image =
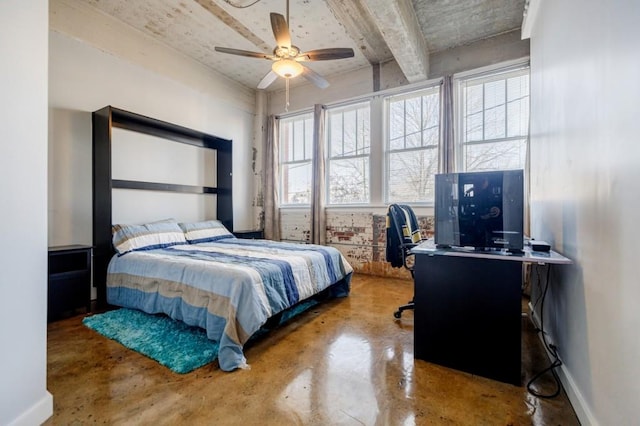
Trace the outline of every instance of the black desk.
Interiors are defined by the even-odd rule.
[[[412,250],[415,255],[415,270],[414,357],[482,376],[521,386],[521,309],[522,263],[571,263],[571,261],[555,252],[543,253],[532,252],[527,248],[523,254],[515,255],[500,251],[486,252],[462,249],[437,249],[431,239]]]

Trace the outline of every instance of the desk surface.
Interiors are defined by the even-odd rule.
[[[436,247],[433,238],[423,242],[419,245],[410,251],[415,254],[420,254],[446,256],[471,257],[490,259],[508,260],[526,263],[551,264],[572,264],[571,260],[552,250],[548,252],[542,252],[532,251],[530,246],[525,246],[523,253],[512,253],[505,250],[478,250],[463,247],[441,248]]]

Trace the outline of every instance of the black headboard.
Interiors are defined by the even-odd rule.
[[[203,194],[216,194],[216,216],[229,230],[233,232],[232,181],[232,141],[214,136],[176,125],[112,107],[107,106],[92,113],[93,135],[93,239],[94,250],[93,271],[93,282],[97,289],[97,301],[99,306],[106,306],[106,275],[108,263],[114,252],[112,244],[112,188],[118,188]],[[202,148],[216,150],[216,187],[198,186],[112,179],[112,139],[112,127],[116,127]]]

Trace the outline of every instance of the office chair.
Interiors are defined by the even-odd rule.
[[[403,267],[411,272],[412,279],[414,276],[414,264],[408,260],[414,255],[409,251],[418,245],[422,240],[416,216],[411,207],[407,205],[399,204],[392,204],[388,207],[386,223],[386,258],[392,267]],[[401,306],[394,313],[395,318],[400,319],[404,310],[414,309],[414,301],[413,299],[406,304]]]

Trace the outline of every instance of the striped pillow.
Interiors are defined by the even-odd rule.
[[[208,221],[191,223],[179,223],[180,226],[184,232],[187,241],[192,244],[206,242],[211,242],[227,238],[236,238],[233,234],[227,230],[225,226],[219,220],[212,220]]]
[[[186,243],[185,235],[176,221],[170,220],[139,225],[117,224],[112,226],[113,236],[113,245],[118,254],[123,254],[137,250],[148,250],[167,247],[174,245]]]

